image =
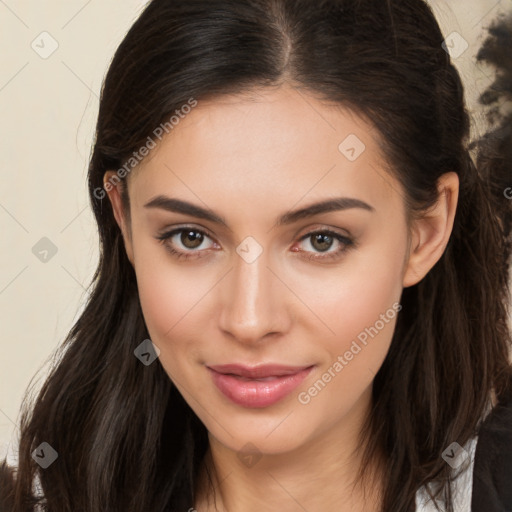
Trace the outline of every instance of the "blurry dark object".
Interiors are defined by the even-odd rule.
[[[494,83],[481,94],[479,101],[488,108],[486,115],[487,120],[490,124],[490,130],[475,144],[478,149],[477,166],[486,182],[490,184],[492,195],[495,199],[497,208],[504,233],[508,234],[506,254],[510,254],[510,249],[512,245],[512,95],[512,13],[495,20],[488,30],[489,34],[477,55],[477,61],[484,63],[495,68],[496,76]],[[507,260],[505,266],[511,263]]]

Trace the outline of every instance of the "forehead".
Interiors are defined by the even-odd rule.
[[[343,195],[357,197],[371,203],[393,202],[398,206],[401,194],[400,185],[385,171],[387,164],[382,151],[380,137],[373,125],[342,105],[328,104],[305,92],[283,86],[277,89],[262,89],[246,94],[227,96],[212,100],[201,102],[179,120],[172,130],[137,168],[129,180],[129,193],[135,204],[141,204],[156,195],[168,192],[173,195],[183,194],[190,199],[194,198],[213,205],[222,205],[224,200],[233,205],[239,200],[241,207],[249,201],[268,207],[269,201],[276,200],[285,207],[301,201],[305,203],[320,198]]]

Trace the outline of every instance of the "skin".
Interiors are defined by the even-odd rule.
[[[214,509],[206,500],[204,477],[205,463],[213,470],[219,511],[377,511],[380,507],[382,467],[375,461],[376,476],[365,498],[353,478],[360,459],[353,452],[370,407],[372,382],[389,349],[397,316],[387,323],[307,405],[298,401],[299,392],[306,392],[350,347],[364,329],[373,325],[400,299],[403,288],[418,283],[440,258],[449,240],[457,203],[459,182],[456,173],[445,174],[439,182],[439,202],[426,216],[407,225],[402,188],[386,170],[377,130],[355,114],[286,86],[199,103],[127,178],[131,218],[122,209],[119,186],[111,188],[108,195],[123,236],[128,257],[135,268],[142,309],[152,341],[160,349],[160,363],[209,432],[210,447],[202,467],[195,508],[200,512]],[[205,366],[235,362],[251,365],[273,362],[296,366],[316,365],[300,386],[281,401],[264,408],[245,408],[231,402],[215,387]],[[276,226],[278,216],[321,200],[341,196],[360,199],[373,207],[374,211],[356,208],[319,214],[285,226]],[[143,206],[160,193],[212,209],[226,220],[228,227],[188,215]],[[176,249],[202,255],[196,259],[178,260],[155,238],[161,233],[182,226],[211,232],[198,247],[184,245],[179,233],[166,242]],[[333,254],[345,245],[335,239],[322,245],[303,235],[329,229],[355,240],[336,260],[310,260],[307,256]],[[337,147],[351,133],[367,146],[355,161],[348,160]],[[254,262],[248,264],[235,250],[250,235],[264,250]],[[261,458],[249,466],[238,456],[248,442],[255,446]]]

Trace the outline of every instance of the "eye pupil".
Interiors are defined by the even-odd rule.
[[[181,241],[185,247],[192,249],[196,248],[201,245],[203,236],[202,234],[196,231],[188,230],[190,231],[183,231],[181,237]]]
[[[320,234],[320,233],[313,236],[314,241],[312,245],[317,249],[321,251],[325,251],[329,249],[332,244],[332,238],[330,235],[326,234]],[[315,245],[317,242],[321,244],[320,248]],[[327,246],[326,246],[322,244],[327,244]]]

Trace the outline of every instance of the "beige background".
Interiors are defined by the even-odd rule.
[[[86,287],[93,274],[98,256],[96,229],[88,203],[86,184],[86,171],[92,143],[102,79],[117,46],[145,3],[135,0],[0,0],[0,48],[2,59],[0,70],[0,167],[0,318],[2,328],[0,366],[0,457],[4,456],[16,440],[19,409],[22,397],[29,383],[39,386],[47,370],[51,354],[66,335],[82,308],[87,295]],[[475,108],[477,95],[492,82],[492,71],[475,66],[474,57],[484,35],[484,29],[502,10],[512,8],[511,0],[437,0],[431,1],[446,36],[456,31],[469,43],[469,48],[455,60],[466,84],[468,102],[477,126],[481,115],[479,108]],[[42,263],[31,250],[44,237],[49,238],[58,251]],[[59,47],[49,57],[43,53],[52,50],[52,44]]]

